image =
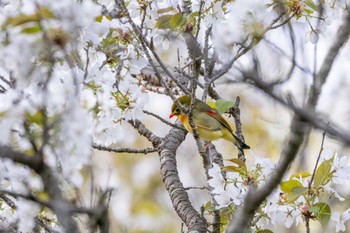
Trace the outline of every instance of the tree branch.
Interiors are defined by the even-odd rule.
[[[168,121],[164,119],[158,115],[153,113],[146,110],[143,110],[144,113],[152,116],[164,123],[172,127],[177,128],[182,130],[186,130],[181,126],[180,128],[179,126]]]
[[[28,156],[20,152],[16,151],[13,150],[10,146],[0,145],[0,157],[3,158],[7,158],[13,161],[14,162],[22,164],[27,166],[35,171],[38,170],[41,165],[41,161],[39,157],[37,156]]]
[[[146,127],[142,122],[136,119],[134,120],[129,120],[128,123],[130,123],[139,133],[141,135],[148,139],[154,146],[155,147],[157,147],[161,142],[161,138],[160,138],[154,134],[148,129]]]
[[[234,117],[236,129],[236,132],[235,132],[238,138],[243,142],[245,142],[241,126],[242,124],[240,120],[240,108],[239,110],[240,99],[237,95],[235,105],[231,108],[229,109],[229,113]],[[244,162],[246,161],[243,149],[238,149],[238,158]]]
[[[146,154],[155,152],[158,150],[155,148],[143,148],[139,149],[129,148],[113,148],[100,145],[94,144],[93,143],[93,148],[97,149],[98,150],[111,152],[118,153],[127,153],[142,154]]]
[[[161,173],[165,187],[168,192],[173,205],[176,212],[180,218],[185,224],[190,232],[198,232],[203,233],[207,232],[207,223],[205,219],[195,210],[189,200],[188,195],[178,175],[176,164],[176,151],[179,146],[185,138],[185,131],[173,128],[164,138],[159,148],[160,161]]]

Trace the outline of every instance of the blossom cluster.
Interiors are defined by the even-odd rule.
[[[307,172],[299,172],[291,175],[289,178],[285,176],[279,187],[274,190],[266,199],[261,206],[261,212],[256,214],[256,223],[252,226],[255,230],[267,228],[273,229],[282,225],[287,228],[304,223],[305,218],[316,219],[323,225],[327,225],[330,220],[334,223],[336,232],[342,231],[346,230],[345,223],[350,220],[350,209],[343,210],[343,212],[332,211],[330,205],[334,199],[344,203],[344,199],[339,192],[342,189],[337,185],[349,182],[350,174],[350,166],[346,166],[346,156],[341,157],[336,154],[332,156],[327,153],[323,153],[319,164],[313,175]],[[244,202],[250,186],[261,187],[275,170],[277,165],[271,159],[263,159],[256,157],[254,164],[249,170],[244,163],[236,159],[229,160],[237,166],[226,166],[221,168],[215,163],[209,171],[210,180],[207,182],[212,189],[211,193],[216,201],[215,209],[223,210],[227,208],[232,209],[237,209]]]
[[[68,0],[58,1],[18,1],[0,1],[0,25],[2,29],[0,33],[0,78],[0,133],[0,146],[9,146],[30,156],[39,153],[43,155],[43,160],[62,183],[63,189],[74,190],[83,186],[84,178],[81,172],[84,167],[91,165],[92,143],[107,145],[127,140],[121,121],[135,119],[142,115],[142,109],[149,97],[139,87],[133,76],[139,73],[146,64],[146,59],[141,55],[137,44],[134,40],[126,41],[115,41],[110,38],[122,38],[116,34],[127,34],[130,29],[121,23],[119,19],[113,19],[103,16],[103,9],[107,6],[91,1],[73,2]],[[0,159],[0,189],[18,195],[46,195],[41,177],[30,169],[6,159]],[[18,222],[18,231],[29,232],[33,229],[36,217],[43,212],[36,203],[22,198],[11,198],[6,202],[0,202],[0,216],[2,220],[0,226],[6,228]]]

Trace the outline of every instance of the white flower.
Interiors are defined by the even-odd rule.
[[[217,204],[216,208],[220,209],[221,208],[227,207],[228,206],[232,203],[232,199],[231,199],[229,191],[225,190],[224,190],[219,194],[215,195],[214,198],[216,200]]]
[[[263,178],[264,179],[268,176],[273,172],[274,172],[276,168],[276,164],[270,159],[266,158],[262,158],[255,156],[253,157],[255,158],[254,165],[255,167],[259,166],[261,169],[261,175]]]
[[[328,186],[330,185],[327,185],[323,186],[323,188],[324,190],[332,195],[333,195],[340,201],[344,201],[345,199],[339,195],[337,191],[334,189],[330,187]]]
[[[345,224],[350,218],[350,208],[342,213],[340,213],[336,212],[332,213],[331,218],[333,221],[337,223],[336,228],[336,232],[343,231],[347,230],[346,229]]]
[[[26,200],[19,198],[16,204],[17,205],[17,209],[16,210],[19,222],[18,227],[19,232],[31,232],[35,225],[35,219],[34,219],[38,212],[39,208],[38,204],[34,202]]]
[[[204,22],[209,26],[223,19],[224,15],[223,7],[222,6],[222,1],[221,3],[220,1],[215,3],[210,7],[211,11],[211,12],[207,14],[205,14],[204,18]]]
[[[285,205],[277,205],[277,211],[275,216],[275,220],[278,222],[284,223],[285,227],[290,228],[297,218],[301,214],[300,210],[296,209],[294,208],[296,207]]]
[[[208,184],[212,187],[214,188],[211,192],[214,194],[219,194],[223,192],[224,190],[225,181],[221,173],[221,170],[219,165],[215,163],[214,163],[212,168],[209,169],[208,173],[211,178],[208,180]]]
[[[241,183],[228,183],[226,186],[226,191],[228,192],[229,196],[232,200],[233,203],[238,206],[242,204],[243,200],[244,199],[247,192],[247,190],[245,186]]]
[[[347,162],[347,158],[345,156],[341,157],[340,157],[337,155],[335,155],[334,160],[332,166],[335,171],[333,175],[333,182],[336,184],[344,184],[344,182],[348,182],[350,179],[350,167],[345,165],[348,163]]]

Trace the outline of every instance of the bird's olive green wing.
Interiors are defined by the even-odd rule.
[[[211,107],[202,101],[198,100],[197,99],[195,106],[195,108],[201,112],[205,112],[206,113],[217,120],[219,122],[231,132],[232,132],[232,129],[228,123],[217,111],[217,110]]]
[[[216,110],[214,111],[211,110],[207,111],[207,113],[218,121],[223,125],[232,133],[232,129],[228,123],[220,114],[216,112]]]

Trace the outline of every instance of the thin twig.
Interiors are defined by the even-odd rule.
[[[188,190],[208,190],[208,187],[199,187],[189,186],[191,187],[186,187],[183,189]]]
[[[209,38],[211,34],[212,30],[212,29],[211,25],[206,31],[205,36],[205,41],[203,54],[204,60],[204,79],[205,81],[203,90],[202,101],[204,101],[206,100],[210,85],[210,78],[212,71],[212,69],[215,67],[210,67],[209,59],[208,55],[209,49]]]
[[[297,11],[294,11],[286,20],[277,25],[273,25],[286,14],[284,13],[286,12],[284,12],[277,17],[270,25],[266,30],[266,31],[274,29],[278,29],[277,28],[282,26],[288,23],[295,15]]]
[[[323,147],[325,139],[326,133],[326,131],[324,131],[322,135],[322,139],[319,153],[314,168],[311,178],[308,185],[308,191],[310,194],[311,190],[311,186],[313,182],[315,175],[318,165],[321,155],[324,149]]]
[[[0,74],[0,79],[4,82],[10,87],[12,87],[12,83],[1,75]]]
[[[90,44],[88,43],[86,47],[84,49],[86,53],[86,63],[84,71],[84,77],[83,75],[84,81],[85,81],[88,76],[88,68],[90,60],[89,56],[89,52]]]
[[[126,148],[113,148],[100,145],[94,144],[93,143],[93,148],[97,149],[98,150],[111,152],[118,153],[124,153],[141,154],[146,154],[150,153],[157,152],[157,149],[155,148],[144,148],[140,149]]]
[[[240,120],[240,107],[239,109],[240,99],[238,95],[236,98],[236,101],[234,107],[230,108],[230,115],[231,113],[234,117],[236,129],[236,132],[235,132],[238,138],[243,142],[245,142],[241,126],[242,124]],[[238,157],[241,161],[245,162],[246,161],[243,149],[238,148]]]
[[[202,15],[203,6],[205,5],[205,1],[201,0],[200,3],[199,9],[198,11],[198,15],[197,28],[195,36],[196,39],[198,39],[199,31],[200,31],[200,27]]]
[[[177,125],[168,121],[156,114],[148,111],[147,110],[143,110],[144,113],[152,116],[156,118],[162,122],[172,127],[177,128],[182,130],[186,130],[184,128]]]
[[[3,198],[5,194],[11,196],[15,198],[21,198],[25,199],[29,201],[32,201],[40,205],[50,208],[52,208],[52,204],[49,202],[43,201],[34,196],[30,194],[23,194],[10,191],[6,190],[4,190],[0,189],[0,199],[1,197],[4,201],[5,199]],[[11,208],[16,209],[13,207],[16,207],[14,203],[12,201],[13,205],[10,206]],[[7,200],[6,203],[8,203]]]

